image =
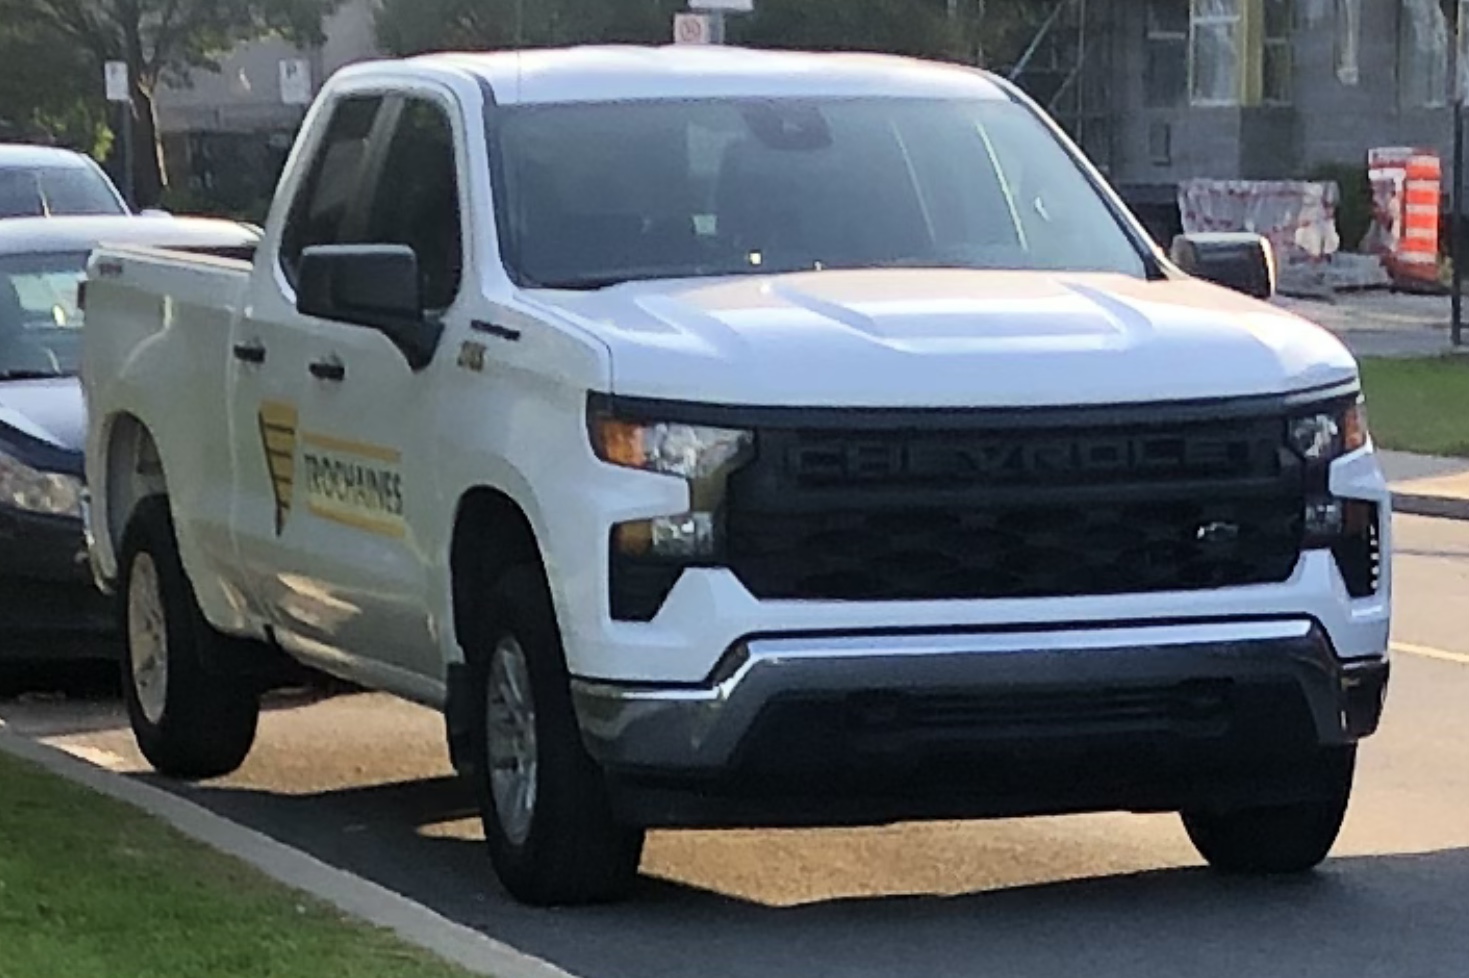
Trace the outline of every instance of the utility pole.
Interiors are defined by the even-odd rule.
[[[136,210],[134,133],[135,125],[130,72],[125,61],[109,61],[104,64],[104,82],[107,101],[118,105],[121,119],[120,131],[123,153],[122,193],[129,208]]]
[[[1457,5],[1455,67],[1456,73],[1453,109],[1453,186],[1450,198],[1452,203],[1450,252],[1452,265],[1451,306],[1451,344],[1457,349],[1462,343],[1463,311],[1464,250],[1462,241],[1464,234],[1464,185],[1465,181],[1464,136],[1464,103],[1469,94],[1469,0],[1459,0]]]

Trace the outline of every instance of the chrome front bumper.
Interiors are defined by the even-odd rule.
[[[593,756],[607,768],[655,773],[716,773],[728,768],[768,707],[795,699],[832,701],[873,695],[980,694],[1003,699],[1059,690],[1084,703],[1090,690],[1173,689],[1191,683],[1292,685],[1304,700],[1319,746],[1349,744],[1376,731],[1387,681],[1387,657],[1339,661],[1325,633],[1310,619],[1271,619],[1055,630],[753,638],[732,648],[708,685],[694,688],[629,685],[573,680],[573,698],[585,741]],[[1012,732],[1014,741],[1057,733],[1036,728],[1034,718]]]

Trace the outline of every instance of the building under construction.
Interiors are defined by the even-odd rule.
[[[1009,72],[1052,111],[1159,234],[1169,234],[1178,182],[1193,177],[1264,179],[1306,178],[1335,163],[1364,167],[1368,148],[1403,145],[1434,149],[1447,156],[1452,141],[1451,94],[1454,25],[1441,0],[1060,0],[1039,10],[1030,43]]]

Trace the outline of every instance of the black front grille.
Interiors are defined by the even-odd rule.
[[[1091,430],[810,432],[795,430],[759,432],[757,459],[732,479],[726,514],[726,556],[730,567],[758,598],[867,601],[1047,597],[1185,590],[1283,581],[1291,574],[1301,551],[1306,480],[1284,445],[1282,418],[1138,425]]]

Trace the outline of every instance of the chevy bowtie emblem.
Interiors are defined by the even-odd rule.
[[[292,505],[295,476],[295,461],[298,430],[298,411],[293,405],[276,402],[266,402],[261,404],[258,414],[259,427],[266,460],[272,484],[275,506],[275,529],[278,536],[282,533]]]
[[[1240,525],[1230,522],[1215,521],[1201,524],[1195,531],[1196,541],[1206,545],[1220,545],[1232,543],[1238,540],[1240,533]]]

